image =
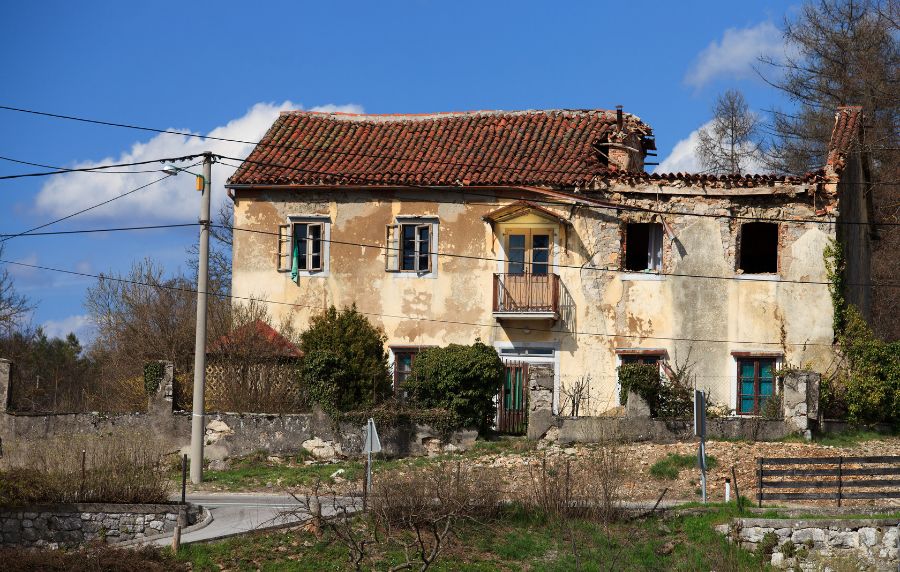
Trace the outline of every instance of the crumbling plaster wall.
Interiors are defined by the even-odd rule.
[[[492,277],[503,254],[500,238],[482,216],[518,197],[479,189],[471,194],[426,191],[308,190],[238,191],[235,212],[235,225],[273,232],[292,215],[327,215],[332,222],[329,273],[292,282],[289,273],[276,273],[276,238],[270,235],[239,232],[235,234],[233,288],[235,296],[255,296],[288,304],[269,306],[275,320],[290,318],[303,329],[311,316],[332,303],[340,307],[353,302],[387,333],[388,345],[438,345],[473,342],[544,342],[558,346],[561,384],[565,387],[587,373],[592,377],[587,401],[583,403],[583,414],[596,414],[616,405],[616,348],[665,348],[670,363],[692,362],[699,386],[709,389],[713,400],[734,407],[736,387],[735,351],[783,352],[787,364],[824,368],[831,356],[831,306],[826,284],[793,284],[785,280],[826,282],[822,252],[833,232],[832,215],[820,216],[823,222],[781,223],[779,238],[779,281],[735,280],[741,220],[708,216],[664,215],[676,238],[664,240],[663,272],[723,277],[729,280],[673,276],[628,275],[619,272],[622,254],[622,226],[625,221],[651,222],[653,213],[544,204],[573,225],[567,232],[557,232],[554,256],[563,289],[564,318],[552,324],[520,321],[497,322],[492,315]],[[623,204],[667,212],[775,218],[815,218],[816,210],[805,187],[790,187],[773,194],[737,196],[696,196],[700,190],[662,188],[653,193],[624,184],[589,194]],[[440,256],[434,276],[414,278],[384,271],[385,226],[399,216],[436,216],[439,220],[439,251],[478,258]]]

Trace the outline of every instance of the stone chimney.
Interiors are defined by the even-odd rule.
[[[607,147],[610,169],[622,171],[641,171],[645,168],[643,162],[644,154],[640,134],[629,132],[621,105],[616,105],[616,126],[609,135]]]

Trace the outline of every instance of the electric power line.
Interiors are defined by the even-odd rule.
[[[28,232],[24,234],[0,234],[0,237],[31,237],[61,235],[83,234],[128,231],[176,228],[185,227],[198,226],[202,223],[195,222],[193,223],[180,223],[156,225],[125,227],[85,229],[62,231],[34,232]]]
[[[25,161],[3,156],[0,156],[0,160],[44,168],[55,169],[54,171],[0,176],[0,180],[5,180],[21,178],[45,176],[79,172],[111,174],[134,174],[159,172],[160,169],[132,171],[105,171],[105,169],[143,165],[155,163],[174,162],[189,160],[200,155],[197,154],[182,157],[157,159],[137,162],[103,165],[87,168],[68,168],[49,165]]]
[[[12,237],[16,236],[31,237],[98,233],[191,227],[202,223],[174,223],[173,224],[70,230],[66,231],[34,232],[18,235],[0,234],[0,237]],[[741,278],[730,276],[721,276],[675,273],[655,272],[651,275],[701,279],[728,280],[743,282],[760,282],[822,285],[831,286],[831,282],[782,279],[775,280],[764,278],[754,278],[751,274]],[[582,271],[635,275],[640,272],[619,269],[556,263],[547,263],[550,267],[575,269]],[[434,251],[430,251],[423,254],[441,257],[501,263],[507,260],[480,256]],[[403,250],[398,247],[321,238],[320,242],[384,250]],[[209,226],[228,230],[275,236],[280,236],[276,232],[215,224]],[[881,283],[846,283],[847,286],[882,287],[900,287],[900,283],[885,282]],[[535,263],[523,262],[528,267]]]
[[[759,217],[740,215],[658,210],[640,206],[612,203],[608,206],[589,203],[594,199],[581,195],[559,192],[558,195],[564,194],[569,195],[572,201],[582,202],[581,207],[595,209],[636,211],[664,215],[672,215],[691,216],[703,218],[723,218],[735,220],[747,220],[759,222],[783,222],[845,225],[884,226],[900,226],[900,223],[849,221],[826,220],[802,218],[796,219],[787,218]],[[464,187],[451,186],[443,187],[435,187],[403,183],[394,185],[368,179],[364,177],[347,177],[357,181],[367,183],[377,184],[386,189],[415,189],[433,191],[437,190],[492,198],[497,196],[477,192]],[[301,168],[288,165],[231,157],[223,155],[215,155],[221,159],[247,162],[254,164],[276,167],[329,176],[336,176],[332,173]],[[560,201],[527,198],[523,196],[518,196],[513,198],[535,203],[569,207],[574,204]],[[539,194],[540,189],[519,188],[520,190]],[[233,167],[235,166],[225,163],[221,163]]]
[[[258,146],[288,149],[299,152],[318,151],[323,146],[305,147],[263,142],[190,133],[123,123],[100,120],[81,117],[0,105],[0,109],[22,113],[93,124],[171,135]],[[363,157],[428,164],[438,164],[463,167],[491,168],[491,166],[483,163],[471,163],[431,159],[409,158],[381,154],[344,151],[330,149],[326,151],[333,155],[341,155],[351,157]],[[524,170],[547,173],[570,173],[570,170],[552,169],[533,167],[525,167],[505,166],[514,170]],[[593,176],[597,173],[584,172],[585,175]],[[880,182],[877,184],[888,184],[888,182]]]
[[[267,147],[282,148],[289,148],[295,151],[318,151],[322,146],[307,147],[293,146],[232,138],[181,132],[168,129],[163,129],[80,117],[0,105],[0,109],[17,112],[105,126],[123,128],[168,135],[173,135],[217,141]],[[419,163],[467,167],[484,167],[478,163],[469,163],[431,159],[401,158],[389,155],[332,150],[328,150],[330,154],[354,157],[365,157],[381,159],[411,161]],[[517,170],[524,170],[547,173],[570,173],[569,170],[528,167],[508,167]],[[585,175],[592,175],[586,171]]]
[[[659,272],[655,272],[651,275],[716,280],[727,280],[739,282],[756,282],[804,284],[832,286],[832,282],[822,281],[803,281],[803,280],[755,278],[751,275],[740,278],[733,276],[721,276]],[[541,263],[551,267],[576,269],[582,271],[588,271],[619,274],[642,274],[638,271],[633,271],[618,269],[591,267],[577,265],[553,263]],[[454,258],[499,263],[508,262],[508,260],[485,257],[435,251],[430,251],[422,254],[434,255],[439,257]],[[385,245],[370,244],[321,238],[320,242],[377,249],[381,250],[402,251],[401,247],[389,247]],[[228,226],[216,224],[210,226],[231,230],[275,236],[281,236],[277,232]],[[887,282],[883,283],[844,283],[848,286],[859,286],[870,287],[877,286],[900,287],[900,283]],[[534,262],[522,262],[526,266],[534,266]]]
[[[647,336],[598,332],[576,331],[504,326],[505,330],[527,330],[533,332],[561,333],[575,335],[646,340],[675,341],[713,343],[723,343],[739,345],[760,345],[799,346],[803,347],[814,346],[832,347],[832,344],[809,342],[776,342],[675,337]],[[200,293],[196,289],[159,284],[153,284],[124,278],[88,273],[0,259],[0,263],[10,264],[47,271],[91,278],[109,280],[117,282],[194,294]],[[472,322],[369,312],[358,310],[360,314],[384,318],[424,321],[447,324],[491,328],[497,327],[497,324]],[[322,309],[321,305],[302,304],[212,292],[206,292],[207,295],[227,299],[303,308]]]
[[[35,230],[38,230],[62,221],[84,213],[139,191],[162,181],[173,175],[166,175],[166,176],[155,180],[100,203],[96,204],[46,223],[29,229],[16,234],[9,235],[2,239],[0,243],[5,242],[13,238],[25,235]]]

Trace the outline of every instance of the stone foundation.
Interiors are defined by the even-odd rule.
[[[895,519],[818,519],[814,520],[745,518],[715,528],[718,532],[728,535],[732,542],[738,542],[746,549],[755,551],[766,545],[773,547],[771,558],[772,567],[784,569],[818,570],[822,562],[841,560],[852,562],[880,571],[896,571],[900,562],[900,523]]]
[[[3,546],[26,546],[54,548],[71,547],[97,540],[113,543],[172,532],[177,523],[184,527],[197,523],[202,510],[197,505],[141,504],[114,504],[87,503],[73,504],[38,505],[0,511],[0,534]]]

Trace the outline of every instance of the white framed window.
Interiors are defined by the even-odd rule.
[[[435,277],[438,261],[437,247],[438,243],[438,222],[436,218],[418,217],[398,217],[395,223],[386,225],[385,252],[385,270],[403,276],[414,276]]]
[[[278,249],[277,254],[277,271],[282,272],[290,272],[293,281],[303,276],[322,276],[327,275],[329,269],[330,235],[331,226],[330,221],[327,217],[317,216],[290,216],[288,224],[279,225]]]
[[[659,273],[662,269],[663,243],[663,225],[658,223],[627,223],[624,230],[623,251],[623,270],[631,272],[640,272]]]

